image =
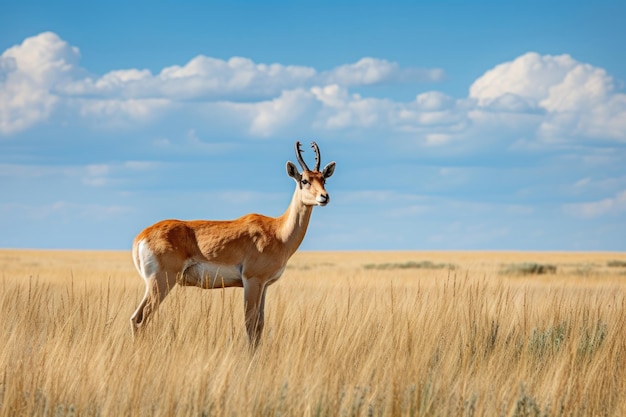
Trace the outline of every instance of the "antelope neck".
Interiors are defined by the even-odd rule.
[[[289,255],[293,254],[299,247],[305,235],[309,222],[313,207],[303,204],[301,200],[298,186],[296,186],[291,202],[284,214],[279,218],[282,224],[279,228],[279,237],[282,241],[289,249]]]

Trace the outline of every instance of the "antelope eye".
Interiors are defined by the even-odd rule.
[[[301,179],[303,180],[301,181],[303,185],[306,185],[310,182],[305,179]]]

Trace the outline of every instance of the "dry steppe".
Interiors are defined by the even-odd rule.
[[[175,288],[141,338],[133,342],[128,321],[143,293],[143,284],[132,265],[129,252],[0,250],[0,416],[626,416],[626,253],[443,252],[302,252],[295,255],[283,277],[268,290],[264,339],[257,351],[249,351],[243,324],[243,298],[242,289],[210,290]]]

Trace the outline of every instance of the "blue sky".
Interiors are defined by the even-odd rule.
[[[285,161],[294,160],[293,141],[318,141],[323,164],[335,160],[338,167],[326,186],[333,200],[327,207],[316,208],[302,250],[626,250],[626,61],[625,2],[341,2],[169,2],[51,2],[9,0],[0,18],[0,247],[35,248],[129,249],[134,234],[159,219],[230,219],[251,212],[279,216],[288,206],[295,184],[285,173]]]

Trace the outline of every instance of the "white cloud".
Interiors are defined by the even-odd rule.
[[[422,93],[416,96],[416,102],[419,109],[423,111],[439,111],[449,109],[455,106],[455,100],[451,97],[443,93],[435,91],[428,91],[430,92]]]
[[[25,39],[22,43],[6,50],[0,57],[0,133],[9,134],[25,129],[48,118],[60,100],[52,91],[58,82],[70,79],[76,69],[75,65],[79,57],[79,52],[76,47],[72,47],[53,33],[46,32],[37,36]]]
[[[596,201],[566,204],[563,206],[563,210],[568,214],[578,217],[587,218],[592,218],[607,215],[623,214],[626,213],[626,189],[617,193],[612,197],[607,198]]]
[[[467,110],[462,102],[454,99],[442,93],[436,92],[429,92],[418,95],[414,103],[409,103],[401,107],[400,113],[404,121],[408,121],[419,127],[447,127],[452,128],[460,124],[464,124],[467,119]],[[448,134],[453,132],[446,129],[441,131],[434,132],[440,134]]]
[[[322,74],[320,78],[322,79],[324,84],[337,84],[345,86],[373,85],[388,82],[405,82],[409,81],[430,82],[441,81],[444,77],[444,71],[440,69],[401,68],[398,63],[370,57],[366,57],[361,59],[355,63],[342,65]]]
[[[434,92],[419,94],[414,102],[403,103],[385,99],[363,97],[358,94],[350,94],[347,88],[334,84],[322,87],[313,87],[311,91],[323,106],[316,120],[316,127],[331,130],[352,128],[381,131],[418,132],[428,135],[433,128],[441,128],[445,129],[442,135],[448,136],[457,131],[457,126],[466,120],[465,111],[460,104],[457,108],[457,101],[442,93]]]
[[[323,106],[316,118],[315,126],[324,130],[327,129],[331,130],[351,128],[363,129],[364,128],[389,128],[394,110],[393,104],[390,100],[370,98],[364,98],[358,94],[350,94],[347,88],[335,84],[322,87],[312,87],[311,92]]]
[[[239,57],[233,57],[227,61],[198,55],[183,67],[174,66],[163,69],[159,75],[160,81],[173,80],[187,80],[196,78],[202,80],[206,90],[216,90],[218,96],[237,91],[243,91],[260,89],[259,94],[265,90],[271,94],[283,89],[296,87],[316,76],[316,70],[310,67],[275,64],[258,64],[247,58]]]
[[[55,109],[62,105],[66,105],[73,117],[84,116],[106,119],[103,126],[117,125],[124,120],[146,120],[158,114],[157,110],[169,105],[168,101],[161,99],[126,99],[120,92],[125,85],[147,78],[149,72],[132,69],[113,71],[94,82],[79,65],[80,54],[78,48],[71,46],[52,32],[47,32],[25,39],[22,43],[6,50],[0,58],[0,134],[11,134],[31,127],[50,118]],[[105,92],[110,98],[95,98],[91,96],[96,89]],[[89,84],[94,85],[91,90],[84,87]]]
[[[510,62],[501,64],[488,71],[473,83],[470,89],[470,98],[476,100],[478,108],[498,113],[505,112],[515,113],[540,112],[542,117],[537,119],[537,135],[548,141],[569,141],[579,137],[626,141],[626,94],[617,92],[616,83],[604,70],[585,63],[578,62],[568,55],[553,56],[527,53]]]
[[[6,50],[2,55],[3,58],[12,58],[15,60],[16,68],[23,76],[27,76],[32,83],[42,86],[47,86],[63,78],[68,79],[75,70],[80,56],[78,48],[70,46],[69,44],[58,37],[55,33],[50,32],[46,32],[37,36],[31,37],[24,40],[21,45],[17,45]]]
[[[173,110],[177,107],[165,99],[112,99],[79,99],[69,100],[67,104],[77,107],[77,112],[84,118],[90,121],[100,128],[109,128],[129,127],[133,126],[138,122],[147,123],[154,120],[164,113],[169,110]]]
[[[182,66],[176,65],[164,68],[159,74],[153,75],[150,71],[133,69],[112,71],[97,79],[89,78],[78,80],[66,88],[67,93],[77,95],[115,96],[135,99],[156,98],[178,101],[194,100],[247,99],[264,99],[278,94],[285,89],[297,88],[315,77],[316,73],[314,68],[299,66],[285,66],[278,64],[257,64],[248,58],[234,57],[227,61],[199,55]]]
[[[235,117],[238,121],[234,125],[248,124],[250,135],[268,136],[301,120],[304,111],[313,113],[305,118],[309,124],[317,120],[317,126],[331,129],[351,126],[368,127],[379,123],[388,124],[389,103],[381,100],[362,98],[355,95],[333,103],[328,101],[333,94],[347,94],[347,87],[393,82],[414,81],[438,81],[444,76],[441,69],[400,68],[398,63],[369,57],[322,72],[307,66],[256,63],[248,58],[236,57],[225,60],[199,55],[185,64],[166,67],[156,74],[146,69],[115,69],[101,76],[91,75],[79,66],[80,55],[78,50],[50,31],[27,39],[21,44],[8,49],[0,57],[0,134],[10,134],[26,129],[48,119],[56,108],[64,107],[64,123],[76,123],[80,118],[99,128],[122,128],[138,123],[150,123],[166,114],[189,107],[200,108],[199,103],[215,103],[213,110]],[[329,112],[316,114],[323,107],[331,107]],[[317,91],[325,91],[326,98],[321,96]]]
[[[114,70],[99,78],[90,77],[77,80],[65,87],[64,92],[71,95],[113,96],[138,99],[158,97],[176,101],[197,100],[266,100],[279,95],[284,91],[310,87],[314,85],[339,84],[345,86],[356,86],[415,79],[421,81],[439,81],[443,76],[442,70],[415,69],[401,69],[397,63],[373,58],[364,58],[355,63],[342,65],[329,71],[320,73],[312,67],[289,65],[256,63],[248,58],[236,57],[225,60],[199,55],[182,66],[176,65],[164,68],[156,76],[146,69]]]
[[[304,128],[311,125],[312,118],[317,112],[318,103],[310,92],[302,89],[283,91],[280,96],[271,100],[253,103],[224,103],[223,107],[228,110],[235,119],[244,120],[248,126],[248,133],[254,136],[267,137],[298,126]]]
[[[284,129],[288,127],[293,127],[315,111],[316,103],[309,92],[302,90],[294,90],[292,91],[284,91],[279,97],[267,102],[259,103],[255,109],[250,129],[252,134],[263,136],[269,136],[276,133],[280,129]],[[310,126],[310,119],[308,123]]]
[[[388,61],[371,58],[364,58],[355,63],[343,65],[336,68],[327,74],[328,79],[331,84],[335,83],[347,86],[354,85],[366,85],[375,84],[388,79],[399,72],[399,65]]]
[[[471,85],[469,97],[477,99],[480,105],[487,105],[492,100],[507,94],[515,95],[535,101],[541,101],[549,95],[550,88],[561,83],[569,71],[576,67],[578,63],[568,55],[552,56],[548,55],[542,56],[534,52],[530,52],[523,55],[510,62],[502,63],[489,70]]]
[[[385,98],[366,97],[351,91],[352,87],[384,83],[441,80],[444,72],[437,69],[404,68],[395,62],[369,57],[325,71],[306,66],[257,63],[246,57],[235,57],[225,60],[199,55],[183,65],[167,66],[157,73],[144,69],[114,69],[101,76],[91,75],[79,66],[80,52],[53,33],[47,32],[27,39],[21,44],[8,49],[0,56],[0,134],[9,135],[48,120],[52,123],[119,129],[165,124],[184,115],[185,130],[210,125],[212,130],[253,137],[267,137],[290,134],[296,129],[300,132],[355,131],[362,135],[401,134],[418,145],[475,149],[495,141],[512,143],[511,150],[534,149],[553,144],[574,143],[582,139],[626,141],[626,95],[618,91],[617,84],[603,69],[577,61],[568,55],[551,56],[528,53],[488,70],[471,85],[468,97],[454,98],[436,90],[418,94],[414,101],[400,102]],[[63,108],[57,119],[52,118],[55,110]]]

